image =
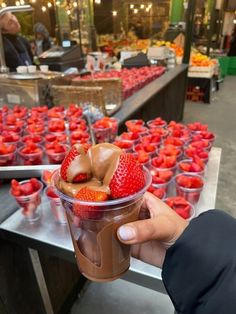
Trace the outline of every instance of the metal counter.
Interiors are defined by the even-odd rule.
[[[17,242],[34,250],[42,250],[52,255],[54,255],[70,261],[75,262],[74,256],[74,252],[72,243],[67,225],[60,225],[55,222],[48,205],[47,201],[43,197],[43,202],[41,206],[42,215],[40,220],[36,223],[32,224],[27,223],[22,216],[20,210],[18,210],[1,224],[0,227],[1,236],[9,240]],[[200,200],[196,209],[196,215],[197,215],[209,209],[214,209],[216,196],[221,154],[221,149],[213,147],[211,152],[206,172],[206,182]],[[135,259],[132,259],[130,270],[121,278],[123,279],[154,290],[165,293],[164,287],[162,283],[161,274],[161,270],[139,261]]]

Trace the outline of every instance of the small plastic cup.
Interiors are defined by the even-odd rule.
[[[119,278],[127,271],[130,265],[130,246],[122,244],[117,237],[117,229],[122,225],[126,223],[138,220],[143,195],[151,183],[151,176],[148,170],[144,168],[146,183],[144,188],[135,194],[127,197],[104,202],[92,202],[80,201],[61,192],[58,188],[60,185],[60,177],[58,169],[53,176],[53,181],[56,188],[56,192],[60,198],[66,210],[67,218],[76,255],[77,263],[81,273],[90,280],[101,282],[111,281]],[[79,214],[75,215],[74,212],[75,208]]]
[[[2,145],[6,145],[4,146],[8,147],[12,146],[14,150],[14,151],[11,152],[6,154],[0,154],[0,166],[11,166],[15,164],[16,158],[16,146],[11,144],[5,143]]]
[[[44,192],[46,196],[49,201],[51,210],[54,216],[56,222],[60,224],[66,224],[67,222],[65,210],[62,204],[61,200],[56,194],[53,190],[55,190],[56,189],[52,186],[47,186],[44,191]],[[52,191],[52,193],[48,192],[51,191]]]
[[[174,178],[176,189],[176,195],[179,196],[183,197],[189,202],[193,205],[196,205],[198,202],[200,198],[200,196],[204,186],[204,179],[200,176],[196,174],[181,173],[181,174],[176,175],[175,180]],[[180,176],[184,176],[189,178],[193,177],[197,178],[202,182],[202,186],[198,188],[187,188],[182,186],[178,183],[178,179]]]
[[[37,221],[40,217],[39,207],[41,203],[41,195],[40,195],[43,188],[43,184],[40,182],[40,187],[37,191],[30,195],[24,196],[14,196],[10,190],[11,195],[15,198],[16,202],[21,206],[23,217],[24,215],[25,220],[29,222],[29,223],[33,223]],[[22,184],[27,182],[30,180],[26,180],[21,182],[19,183]]]
[[[193,205],[182,197],[170,197],[165,199],[164,198],[164,202],[171,208],[179,215],[183,218],[189,221],[195,217],[195,209]],[[181,201],[186,205],[182,206],[180,205]],[[170,204],[170,203],[172,203],[171,207]],[[187,214],[188,218],[186,216]]]
[[[37,145],[40,150],[38,151],[40,152],[25,154],[27,153],[23,153],[22,150],[25,146],[26,145],[22,146],[18,149],[18,153],[21,159],[22,160],[24,165],[38,165],[42,164],[43,160],[44,150],[42,146],[38,145]]]
[[[132,153],[133,151],[133,141],[123,140],[120,138],[116,138],[114,142],[112,143],[117,146],[127,153]]]
[[[111,137],[112,129],[111,127],[101,128],[96,128],[96,127],[92,125],[91,128],[95,138],[95,140],[97,144],[100,143],[109,142],[111,141]]]
[[[52,149],[46,149],[46,154],[50,165],[51,164],[61,164],[65,157],[69,149],[69,146],[64,144],[63,145],[64,149],[65,149],[64,151],[59,153],[55,153]]]
[[[167,126],[167,125],[166,121],[162,120],[158,120],[155,119],[147,121],[147,124],[148,128],[152,129],[159,128],[166,128]]]
[[[194,161],[191,159],[185,159],[181,161],[180,161],[177,166],[178,172],[181,173],[198,174],[196,175],[204,176],[205,172],[205,171],[204,167],[201,171],[187,171],[181,168],[181,165],[182,163],[187,164],[192,164]],[[205,164],[204,165],[205,167]]]

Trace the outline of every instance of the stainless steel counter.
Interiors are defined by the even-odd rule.
[[[43,250],[52,255],[55,255],[67,260],[74,261],[74,252],[72,243],[67,225],[60,225],[55,222],[50,211],[47,201],[44,199],[41,209],[42,215],[38,223],[31,224],[27,223],[23,218],[20,210],[18,210],[0,225],[0,235],[3,237],[21,244],[38,251]],[[197,215],[209,209],[214,209],[216,197],[218,177],[220,164],[221,152],[221,148],[213,148],[210,154],[210,157],[206,173],[206,183],[196,210]],[[135,259],[132,259],[131,266],[128,272],[124,275],[123,279],[164,293],[165,291],[161,278],[161,270],[139,261]]]

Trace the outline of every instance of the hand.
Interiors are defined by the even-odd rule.
[[[170,208],[163,202],[147,191],[144,196],[144,200],[142,205],[141,214],[145,211],[150,213],[150,219],[141,220],[126,224],[119,228],[117,234],[120,241],[126,244],[132,245],[131,252],[134,257],[158,267],[162,267],[165,257],[166,251],[180,236],[188,225],[188,222],[175,213],[175,211]]]

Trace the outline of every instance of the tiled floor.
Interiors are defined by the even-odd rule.
[[[200,121],[209,124],[209,129],[216,133],[217,137],[215,145],[222,148],[222,157],[219,181],[216,207],[224,209],[236,217],[236,165],[236,91],[236,77],[227,77],[222,85],[220,85],[220,91],[213,94],[211,105],[196,103],[186,103],[184,122]],[[173,314],[174,310],[169,297],[156,292],[121,280],[114,281],[116,282],[103,284],[91,283],[87,286],[85,293],[80,297],[71,310],[71,314],[144,314]]]

